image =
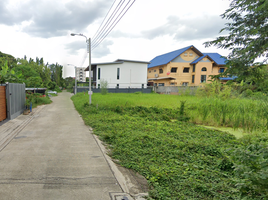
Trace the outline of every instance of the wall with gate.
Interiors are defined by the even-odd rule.
[[[0,121],[2,121],[7,118],[6,103],[6,91],[5,86],[0,86]]]

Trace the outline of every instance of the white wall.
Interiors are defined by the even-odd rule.
[[[147,88],[147,64],[145,63],[128,62],[124,61],[124,63],[120,64],[113,64],[97,65],[97,86],[96,84],[97,88],[99,83],[100,85],[100,80],[98,80],[98,68],[100,68],[101,72],[100,79],[102,79],[107,80],[109,89],[110,88],[116,88],[117,84],[119,84],[119,88],[142,88],[142,84],[144,84],[144,88]],[[120,68],[120,75],[119,80],[117,80],[117,68]]]

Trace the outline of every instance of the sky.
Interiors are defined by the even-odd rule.
[[[229,8],[230,0],[224,0],[135,0],[95,0],[6,0],[0,2],[0,51],[18,58],[22,58],[26,55],[29,58],[43,57],[45,63],[53,64],[57,63],[63,66],[63,77],[74,76],[74,66],[81,67],[87,67],[89,62],[87,50],[86,37],[74,36],[69,35],[72,33],[82,34],[94,41],[97,32],[109,10],[113,11],[121,3],[125,5],[129,1],[133,4],[104,40],[95,48],[91,52],[91,63],[113,62],[118,59],[134,60],[141,61],[150,61],[156,56],[192,45],[202,52],[216,52],[226,57],[229,53],[228,50],[213,47],[205,48],[204,42],[213,40],[217,37],[227,33],[219,33],[227,21],[221,18],[221,14]]]

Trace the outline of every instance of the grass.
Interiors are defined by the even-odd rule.
[[[122,94],[107,94],[106,98],[99,94],[94,94],[93,103],[104,106],[113,107],[117,106],[132,107],[138,106],[151,107],[163,108],[176,110],[181,106],[181,102],[185,102],[185,112],[192,123],[218,127],[231,127],[235,130],[241,128],[243,129],[243,132],[251,133],[258,132],[264,132],[268,131],[268,104],[266,100],[237,99],[229,99],[223,100],[219,98],[202,98],[194,96],[165,95],[153,94],[144,94],[140,93],[134,94]],[[109,97],[109,101],[105,100]]]
[[[141,174],[147,179],[150,186],[150,198],[157,199],[241,199],[242,192],[238,185],[250,181],[235,173],[235,160],[232,159],[232,155],[230,149],[235,149],[250,144],[251,139],[244,140],[238,139],[229,133],[198,126],[192,123],[182,121],[187,121],[186,114],[193,120],[192,113],[196,114],[201,110],[198,105],[217,103],[194,97],[175,96],[152,94],[110,94],[104,95],[98,94],[94,94],[92,99],[93,105],[88,105],[88,96],[82,93],[78,93],[72,97],[75,107],[82,116],[86,124],[93,128],[95,134],[99,135],[101,139],[107,143],[111,151],[110,155],[121,165],[127,168],[133,169]],[[249,199],[265,199],[268,193],[256,192],[253,187],[249,187],[246,193]],[[217,116],[208,110],[206,116],[205,120],[209,121],[210,117],[214,117],[221,122],[222,118]],[[183,111],[181,107],[186,100],[187,104]],[[265,136],[263,141],[268,142],[268,136]],[[203,116],[200,114],[198,120],[202,121]],[[216,112],[220,112],[224,109],[228,109],[223,107]],[[227,115],[225,119],[227,123],[229,119]],[[256,113],[253,117],[257,118]],[[262,172],[265,178],[265,172]]]

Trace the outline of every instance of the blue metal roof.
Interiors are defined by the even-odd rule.
[[[149,66],[148,64],[148,68],[150,68],[158,66],[167,64],[180,55],[187,50],[192,47],[199,55],[203,55],[201,56],[191,63],[192,64],[196,64],[206,56],[207,56],[212,60],[218,65],[225,65],[226,59],[219,54],[217,53],[202,53],[192,45],[178,50],[177,50],[161,55],[158,56],[151,60]]]
[[[207,56],[212,60],[218,65],[225,65],[227,60],[219,54],[217,53],[203,53],[203,56],[202,56],[198,58],[190,64],[195,64],[197,63],[205,57]]]
[[[233,80],[237,78],[237,76],[232,76],[230,77],[220,77],[219,79],[224,81]]]
[[[154,67],[157,66],[163,65],[168,63],[177,57],[185,51],[191,47],[193,47],[193,45],[177,50],[161,55],[160,55],[156,57],[152,60],[151,59],[149,66],[148,64],[148,68]]]

